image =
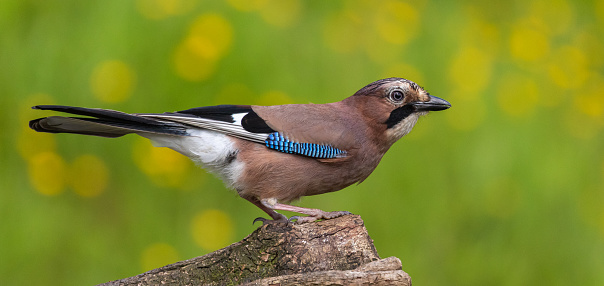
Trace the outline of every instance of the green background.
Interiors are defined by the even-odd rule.
[[[127,277],[170,263],[202,255],[242,239],[256,228],[250,222],[263,213],[182,156],[164,148],[153,148],[143,139],[131,135],[116,139],[35,133],[27,127],[28,120],[53,114],[29,109],[35,104],[57,104],[114,109],[130,112],[164,112],[218,104],[248,104],[323,103],[339,101],[374,80],[394,76],[412,79],[431,93],[452,102],[452,109],[422,117],[412,132],[392,147],[373,174],[363,183],[338,192],[302,199],[297,205],[328,210],[347,210],[362,216],[381,257],[398,256],[416,285],[604,285],[604,80],[604,1],[358,1],[251,0],[211,1],[175,0],[83,1],[4,0],[0,4],[0,280],[2,285],[89,285]]]

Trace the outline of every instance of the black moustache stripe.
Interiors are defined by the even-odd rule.
[[[389,118],[386,120],[385,125],[386,123],[388,129],[393,127],[406,118],[414,112],[415,112],[415,108],[411,105],[406,105],[396,109],[391,112]]]

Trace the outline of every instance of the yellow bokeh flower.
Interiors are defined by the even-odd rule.
[[[192,39],[186,39],[184,43],[179,44],[174,52],[173,59],[174,67],[178,75],[183,78],[190,81],[198,81],[206,79],[212,74],[216,68],[216,61],[202,56],[192,48],[191,42],[197,41],[194,38]]]
[[[231,241],[233,236],[233,224],[229,216],[220,210],[210,209],[198,213],[193,219],[191,223],[191,229],[194,241],[202,248],[208,251],[213,251],[228,245]]]
[[[109,103],[116,103],[125,101],[130,97],[135,85],[135,72],[125,63],[118,60],[111,60],[103,62],[96,66],[92,74],[90,83],[93,94],[101,101]]]
[[[544,59],[549,52],[549,41],[545,33],[542,32],[535,29],[522,26],[518,26],[512,29],[510,39],[510,52],[513,58],[525,61],[532,62]]]
[[[189,37],[197,37],[203,39],[196,45],[191,48],[199,54],[215,60],[223,56],[231,45],[233,36],[233,30],[230,23],[222,16],[218,14],[209,13],[200,16],[194,21],[190,28]]]
[[[188,34],[185,38],[176,48],[173,55],[173,63],[177,74],[183,78],[190,81],[200,81],[208,78],[214,71],[219,60],[225,55],[232,43],[233,31],[229,22],[220,15],[216,14],[204,14],[197,18],[191,26]]]
[[[30,181],[34,188],[41,194],[51,196],[60,194],[65,189],[66,173],[66,164],[63,158],[53,152],[41,152],[33,156],[28,162],[28,172]]]
[[[166,243],[155,243],[145,248],[141,256],[141,261],[142,271],[147,271],[164,266],[168,264],[176,262],[180,260],[178,253],[174,247]]]

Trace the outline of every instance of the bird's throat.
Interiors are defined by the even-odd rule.
[[[394,125],[386,130],[386,138],[389,143],[392,144],[410,132],[416,123],[421,114],[416,112],[412,112],[399,121]]]

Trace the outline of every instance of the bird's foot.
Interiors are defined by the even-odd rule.
[[[292,222],[294,221],[298,224],[312,222],[323,219],[325,220],[340,217],[346,215],[352,214],[351,212],[345,211],[338,211],[328,212],[323,211],[307,216],[292,216],[288,221]]]
[[[290,223],[290,220],[284,215],[276,213],[276,214],[280,215],[275,218],[271,219],[267,219],[262,217],[255,218],[252,224],[254,224],[259,221],[262,222],[262,225],[278,223]]]

